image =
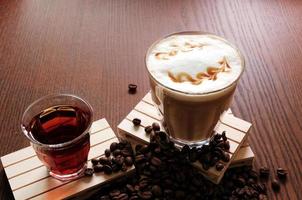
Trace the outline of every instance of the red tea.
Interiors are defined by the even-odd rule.
[[[90,139],[89,134],[83,135],[89,125],[91,116],[89,116],[89,112],[86,112],[76,107],[65,105],[61,105],[57,106],[51,107],[43,111],[34,117],[29,124],[29,127],[26,128],[32,138],[43,145],[33,144],[33,145],[39,158],[49,169],[53,173],[57,175],[61,175],[77,173],[86,165],[88,154],[90,147]],[[54,146],[52,148],[48,145]],[[69,144],[65,143],[72,142]]]

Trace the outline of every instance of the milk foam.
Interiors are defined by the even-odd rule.
[[[236,81],[241,74],[243,67],[243,62],[238,51],[228,44],[228,43],[221,39],[212,35],[191,35],[172,35],[162,40],[153,46],[146,58],[147,66],[150,73],[156,81],[169,88],[182,92],[196,94],[196,93],[200,94],[212,92],[220,90],[230,85]],[[216,80],[209,80],[208,78],[202,79],[201,84],[193,84],[190,81],[178,82],[173,81],[169,76],[169,72],[175,75],[184,72],[194,78],[195,78],[198,73],[203,72],[207,72],[207,67],[215,67],[219,68],[222,64],[218,62],[223,60],[224,57],[231,68],[226,71],[218,73],[217,74]]]

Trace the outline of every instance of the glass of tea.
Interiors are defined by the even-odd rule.
[[[63,181],[75,179],[82,175],[87,165],[87,160],[90,147],[90,137],[89,130],[92,123],[93,111],[91,106],[84,100],[76,96],[68,94],[58,94],[56,95],[49,95],[37,100],[30,105],[25,111],[22,118],[21,127],[22,131],[29,140],[35,151],[38,157],[49,170],[51,176]]]

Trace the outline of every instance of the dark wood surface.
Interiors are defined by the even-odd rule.
[[[268,190],[270,199],[302,199],[302,88],[302,0],[271,0],[229,1],[225,0],[191,1],[165,1],[161,0],[153,1],[134,0],[130,1],[100,1],[94,0],[84,1],[58,1],[48,0],[34,1],[0,0],[0,128],[0,156],[28,146],[28,142],[22,134],[19,127],[22,113],[29,104],[38,98],[51,93],[73,93],[89,101],[94,109],[94,119],[106,118],[115,130],[117,125],[149,89],[149,84],[144,66],[144,57],[146,50],[151,43],[162,36],[172,32],[187,30],[201,30],[221,35],[236,44],[242,51],[246,60],[246,70],[239,84],[232,107],[235,114],[253,123],[253,127],[249,140],[256,155],[255,167],[268,166],[272,171],[278,167],[283,167],[289,170],[289,179],[278,195]],[[11,199],[12,195],[2,167],[0,177],[0,199]],[[134,95],[127,94],[127,86],[129,82],[138,84],[138,93]]]

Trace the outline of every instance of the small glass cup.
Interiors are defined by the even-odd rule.
[[[90,137],[89,130],[92,123],[93,111],[91,106],[84,100],[76,96],[68,94],[58,94],[54,95],[49,95],[41,98],[32,103],[25,111],[22,118],[21,127],[23,133],[29,140],[41,162],[48,168],[50,175],[57,179],[64,181],[75,179],[82,175],[86,168],[87,164],[88,155],[90,148]]]

